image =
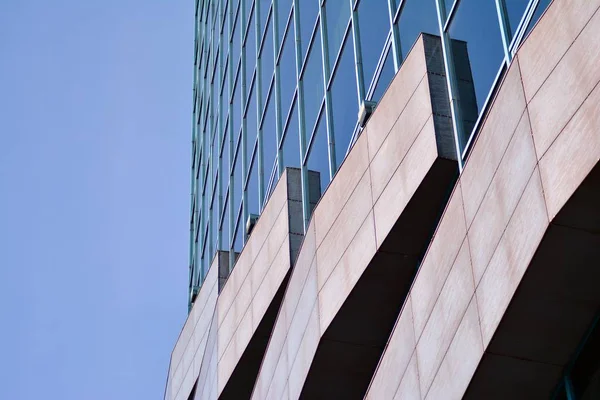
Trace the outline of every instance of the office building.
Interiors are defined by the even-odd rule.
[[[164,399],[517,399],[600,399],[600,166],[600,0],[196,0],[192,136],[189,314],[171,357]]]

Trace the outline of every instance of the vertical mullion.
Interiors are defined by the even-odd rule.
[[[259,211],[262,211],[262,207],[264,199],[263,191],[264,191],[264,178],[263,135],[262,122],[261,118],[263,113],[262,94],[262,59],[263,55],[260,50],[263,37],[262,30],[260,26],[261,16],[262,11],[260,5],[261,1],[257,0],[255,2],[255,20],[257,47],[256,51],[257,57],[256,73],[255,78],[256,86],[255,84],[257,111],[257,148],[256,152],[258,173],[258,195]],[[265,30],[268,25],[268,19],[265,24]],[[264,34],[268,34],[266,30]]]
[[[355,67],[357,84],[357,88],[359,101],[359,105],[362,105],[366,98],[366,95],[364,81],[364,76],[362,62],[362,56],[360,36],[360,29],[358,21],[357,9],[358,5],[354,5],[352,9],[351,16],[351,21],[353,38]],[[352,4],[352,0],[348,0],[351,2]]]
[[[459,168],[459,172],[462,172],[463,166],[463,161],[459,137],[464,134],[464,129],[460,107],[460,100],[455,70],[453,60],[453,54],[451,46],[451,40],[447,31],[444,30],[446,13],[444,0],[436,0],[437,11],[438,15],[438,24],[440,31],[445,68],[446,70],[448,91],[450,99],[450,109],[453,122],[453,126],[455,146]]]
[[[283,173],[283,152],[279,145],[281,141],[282,133],[282,113],[281,104],[280,81],[280,69],[278,63],[277,56],[280,52],[279,35],[279,14],[278,10],[279,4],[278,5],[279,0],[273,0],[272,10],[273,26],[273,45],[274,63],[273,61],[274,69],[274,91],[275,111],[276,116],[275,123],[277,150],[276,160],[278,173],[279,178]]]
[[[320,0],[319,13],[319,23],[321,35],[322,74],[325,99],[325,113],[328,143],[328,154],[329,176],[329,180],[332,180],[337,168],[335,149],[335,142],[332,111],[331,97],[328,85],[331,73],[329,62],[328,51],[327,24],[327,18],[324,4]]]
[[[394,71],[397,72],[401,64],[403,55],[399,35],[399,31],[398,24],[394,23],[395,10],[394,9],[394,0],[388,0],[389,21],[391,28],[391,39],[392,51],[394,66]],[[400,0],[400,5],[399,7],[403,6],[404,1]]]
[[[235,15],[238,10],[233,7],[233,0],[229,7],[229,29],[227,37],[231,39],[228,40],[229,46],[229,60],[230,68],[228,69],[229,73],[229,91],[231,95],[227,92],[227,96],[229,105],[229,115],[228,132],[227,151],[229,151],[228,164],[226,167],[226,175],[222,177],[226,179],[228,190],[227,194],[228,198],[228,232],[229,238],[227,238],[228,248],[224,249],[229,252],[229,270],[231,271],[232,264],[231,261],[232,235],[233,196],[231,172],[231,168],[233,156],[233,140],[234,136],[233,117],[234,108],[233,103],[233,93],[235,92],[234,83],[234,76],[236,67],[233,62],[234,56],[232,53],[233,47],[233,40],[236,40],[233,36],[235,20]]]
[[[507,64],[510,65],[512,60],[512,56],[509,50],[510,40],[510,24],[506,8],[505,0],[495,0],[498,17],[498,20],[500,28],[504,51]]]
[[[298,90],[297,97],[299,136],[299,145],[301,154],[301,172],[302,200],[303,218],[304,232],[307,231],[310,218],[308,176],[306,150],[306,139],[304,99],[304,94],[303,79],[300,75],[302,64],[301,38],[300,29],[299,6],[300,0],[293,0],[294,35],[295,39],[296,71],[297,84]]]

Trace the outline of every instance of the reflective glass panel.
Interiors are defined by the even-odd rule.
[[[495,2],[491,0],[462,0],[459,4],[449,29],[450,36],[456,42],[452,42],[455,72],[457,76],[463,117],[467,121],[473,120],[480,113],[504,59],[504,52],[500,32]],[[472,126],[471,122],[465,122],[465,136],[460,138],[462,149],[468,138]],[[472,88],[469,81],[473,82]]]
[[[320,38],[320,32],[317,30],[317,37],[313,44],[309,53],[303,76],[304,97],[305,99],[304,105],[306,120],[305,118],[307,137],[312,132],[323,97],[324,93],[323,84],[323,75]]]
[[[234,213],[236,216],[239,210],[242,199],[242,172],[241,151],[238,151],[233,168],[232,185],[231,183],[233,200],[234,208]]]
[[[271,175],[271,171],[276,158],[277,148],[277,140],[275,122],[275,102],[274,96],[270,96],[267,107],[262,126],[263,144],[263,159],[264,161],[263,168],[264,190],[266,191]],[[266,199],[266,195],[262,198]]]
[[[229,204],[227,202],[226,205],[224,211],[222,215],[221,232],[221,250],[229,250],[230,246],[230,241],[229,218]],[[227,201],[227,197],[225,197],[225,201]]]
[[[271,80],[273,76],[274,70],[273,41],[273,36],[271,19],[269,19],[266,37],[261,51],[261,77],[262,81],[261,85],[262,93],[262,104],[264,108],[264,106]]]
[[[357,121],[358,111],[358,99],[356,83],[356,78],[354,66],[353,47],[352,37],[350,35],[345,42],[343,48],[339,62],[334,74],[331,89],[332,116],[335,144],[336,160],[338,166],[341,164],[345,156]]]
[[[258,185],[258,170],[256,156],[252,161],[249,174],[249,178],[246,190],[247,190],[248,205],[248,213],[259,215],[259,208]]]
[[[294,91],[296,87],[296,64],[294,44],[294,27],[290,25],[290,29],[286,35],[283,49],[281,55],[279,66],[281,105],[282,115],[286,115],[289,109]]]
[[[231,117],[233,128],[233,132],[236,145],[238,138],[238,134],[240,131],[242,115],[242,109],[241,94],[240,96],[241,90],[241,83],[238,75],[238,78],[236,84],[234,88],[233,101],[232,99],[233,107],[233,113]]]
[[[300,0],[298,3],[300,24],[301,48],[301,53],[303,60],[306,55],[313,29],[315,26],[319,10],[319,2],[310,0]]]
[[[348,25],[350,17],[350,4],[349,0],[327,0],[325,6],[327,21],[327,31],[328,47],[329,65],[333,66],[336,57],[344,38],[345,29]]]
[[[241,252],[241,251],[243,247],[243,234],[244,228],[242,218],[239,218],[236,226],[235,237],[233,246],[233,250],[237,253]]]
[[[387,1],[378,0],[376,1],[362,0],[358,7],[358,18],[360,37],[360,42],[362,57],[365,87],[369,86],[373,78],[380,55],[384,47],[385,42],[390,29],[389,14]]]
[[[246,60],[246,84],[248,88],[251,83],[252,76],[254,72],[256,64],[256,38],[255,34],[254,13],[253,13],[250,20],[248,24],[249,29],[247,35],[245,44]]]
[[[439,36],[439,30],[435,0],[405,0],[399,20],[400,43],[401,45],[402,59],[406,58],[417,39],[422,32],[433,34]]]
[[[392,57],[392,52],[389,48],[379,77],[376,83],[375,89],[372,96],[371,100],[377,102],[381,99],[394,75],[394,67]]]
[[[322,114],[312,142],[308,158],[307,165],[308,170],[320,172],[321,192],[323,194],[329,183],[330,179],[328,159],[328,145],[326,125],[324,118],[324,114]]]
[[[238,16],[235,20],[235,25],[233,26],[232,41],[231,57],[233,64],[234,72],[237,68],[241,53],[241,28],[240,30],[241,22],[241,18]]]
[[[509,37],[512,38],[522,18],[526,8],[530,0],[503,0],[505,2],[509,25]]]
[[[225,136],[223,141],[221,150],[222,164],[222,169],[221,178],[223,181],[223,186],[224,190],[227,188],[229,175],[231,170],[229,149],[230,141],[229,129],[225,129]]]
[[[291,9],[292,4],[292,0],[278,0],[278,41],[281,47],[283,37],[288,19]],[[293,26],[293,18],[290,25]]]
[[[257,138],[257,110],[255,90],[251,90],[250,99],[247,110],[246,115],[246,150],[247,160],[249,160]]]
[[[298,119],[296,102],[294,101],[292,112],[290,116],[288,124],[285,130],[285,134],[283,138],[283,160],[284,166],[296,167],[300,167],[300,153],[299,140]]]

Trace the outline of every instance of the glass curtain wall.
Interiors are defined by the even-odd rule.
[[[230,270],[247,240],[246,223],[251,214],[259,215],[286,166],[300,167],[305,178],[308,170],[319,171],[323,193],[359,134],[358,110],[363,101],[379,101],[421,32],[442,36],[453,118],[456,143],[461,167],[494,89],[517,49],[550,1],[542,0],[196,0],[193,93],[190,246],[190,301],[200,287],[217,250],[230,252]],[[466,43],[477,106],[477,115],[468,120],[461,115],[459,60],[453,60],[453,42]],[[307,188],[303,187],[305,228],[310,220]]]

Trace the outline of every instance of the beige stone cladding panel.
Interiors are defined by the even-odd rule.
[[[543,156],[540,161],[540,170],[550,218],[554,218],[575,190],[600,159],[600,84],[593,90],[562,132]],[[595,68],[600,71],[600,63]]]
[[[571,52],[584,59],[586,51],[600,44],[600,35],[591,33],[600,26],[598,15],[592,16],[598,8],[597,2],[578,2],[566,0],[555,0],[528,40],[538,44],[530,45],[526,42],[515,57],[484,123],[410,292],[416,341],[417,377],[420,386],[406,395],[431,399],[461,399],[529,264],[550,223],[592,169],[600,161],[600,88],[598,84],[598,63],[588,67],[588,77],[580,77],[583,73],[569,57]],[[458,315],[448,309],[436,315],[439,301],[432,307],[432,298],[442,297],[454,271],[454,267],[442,289],[439,281],[445,279],[448,261],[431,261],[438,256],[435,248],[444,248],[446,258],[452,257],[465,225],[469,227],[465,243],[470,250],[475,291],[457,328],[448,330],[448,315]],[[388,365],[404,364],[408,349],[400,356],[391,351],[401,341],[412,342],[413,334],[401,333],[398,325],[394,330],[372,382],[368,395],[392,391],[397,382],[415,382],[413,377],[395,376],[391,389],[385,377],[398,372]],[[540,106],[526,107],[523,86],[529,97],[541,105],[560,96],[563,89],[554,81],[572,82],[574,93],[569,94],[578,107]],[[565,122],[556,126],[542,154],[536,139],[548,134],[532,121],[559,121]],[[460,230],[453,234],[445,234],[444,227],[460,211],[450,212],[455,201],[464,207],[464,213],[449,224]],[[556,34],[571,35],[571,39],[560,38],[553,49],[553,41],[542,36],[550,37]],[[471,290],[466,283],[452,291],[467,293]],[[429,329],[430,320],[441,326]],[[456,327],[457,319],[453,317],[450,325]],[[519,65],[524,74],[520,79]],[[406,313],[406,305],[400,317]]]
[[[178,393],[189,393],[199,372],[200,365],[207,339],[211,320],[215,311],[218,292],[218,267],[216,260],[211,267],[197,296],[174,350],[169,375],[169,384],[167,393],[168,399],[176,399],[180,397]]]
[[[382,167],[391,169],[387,178],[377,183],[387,204],[380,203],[379,212],[382,224],[388,224],[388,219],[397,219],[438,156],[429,89],[422,41],[420,39],[387,91],[367,125],[317,206],[315,210],[284,297],[282,307],[276,322],[272,339],[268,346],[253,394],[253,399],[276,398],[298,399],[322,334],[330,323],[377,251],[376,228],[371,176],[380,175]],[[419,114],[419,119],[405,118]],[[386,186],[395,186],[386,192]],[[393,128],[399,120],[398,129]]]
[[[567,51],[571,45],[580,34],[600,5],[600,0],[555,0],[559,5],[553,5],[548,8],[518,52],[521,62],[521,68],[524,80],[524,85],[527,101],[531,100]],[[586,42],[592,38],[585,38]]]
[[[467,226],[470,226],[497,169],[501,159],[505,152],[510,140],[520,121],[526,106],[520,74],[516,59],[509,69],[503,81],[496,97],[477,137],[460,178],[462,185]]]
[[[532,124],[537,152],[541,158],[552,143],[600,80],[600,41],[592,39],[600,37],[600,12],[596,12],[584,29],[567,51],[549,76],[529,103]],[[566,18],[581,10],[586,8],[586,2],[578,2],[578,5],[570,9],[561,10],[561,14],[566,14]],[[524,76],[524,83],[532,81]]]

